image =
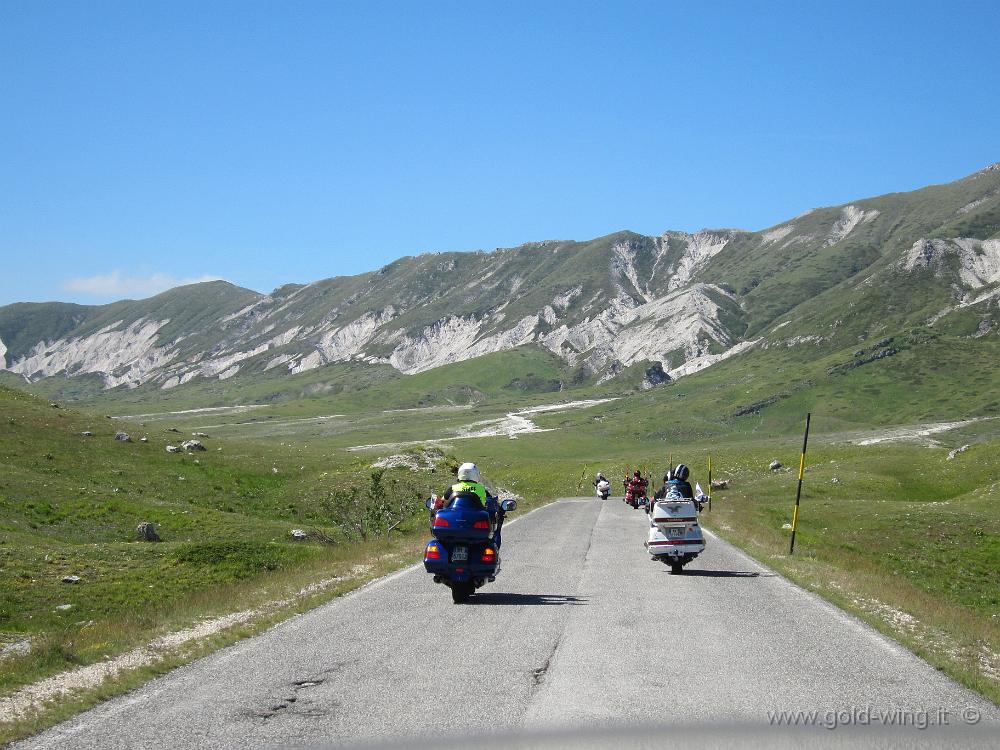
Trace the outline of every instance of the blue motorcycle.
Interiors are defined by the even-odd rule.
[[[495,580],[500,565],[499,546],[499,533],[505,514],[516,509],[518,503],[510,498],[498,504],[490,502],[497,511],[491,514],[476,494],[463,492],[454,494],[448,503],[439,508],[440,500],[434,497],[428,498],[425,505],[431,512],[431,530],[434,537],[426,546],[424,556],[425,570],[433,575],[433,581],[450,587],[454,603],[466,602],[482,585]]]

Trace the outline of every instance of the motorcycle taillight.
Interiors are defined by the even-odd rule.
[[[488,546],[484,548],[481,558],[481,562],[486,563],[492,563],[496,561],[496,550],[492,547]]]
[[[431,544],[426,547],[425,553],[425,559],[432,560],[440,560],[441,556],[440,547],[435,544]]]
[[[440,517],[436,516],[433,521],[432,526],[436,528],[449,527],[450,525],[447,519]]]
[[[487,530],[491,527],[489,521],[485,520],[477,520],[473,525],[473,529],[485,529]]]

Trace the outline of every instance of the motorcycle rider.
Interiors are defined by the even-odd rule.
[[[646,495],[646,490],[648,483],[646,479],[642,477],[640,471],[636,470],[628,484],[628,492],[630,492],[635,501]]]
[[[476,494],[485,506],[489,494],[485,486],[482,482],[480,471],[475,463],[467,462],[460,465],[457,471],[457,477],[458,481],[447,490],[444,495],[445,500],[450,500],[453,495],[461,492],[472,493]]]
[[[606,499],[610,495],[611,487],[610,481],[606,478],[602,472],[598,472],[593,484],[597,498]]]
[[[683,464],[679,464],[672,470],[672,478],[665,485],[668,493],[671,489],[675,489],[680,493],[683,498],[694,500],[693,488],[688,480],[690,472],[687,466]]]
[[[633,483],[637,484],[637,487],[644,493],[646,488],[648,484],[648,480],[642,477],[640,470],[635,470],[633,477]]]
[[[495,529],[492,540],[498,551],[501,545],[501,531],[505,515],[497,499],[491,495],[483,483],[479,469],[474,463],[466,462],[459,466],[457,473],[458,482],[452,485],[444,494],[444,501],[449,501],[456,493],[473,493],[480,499],[495,525]]]

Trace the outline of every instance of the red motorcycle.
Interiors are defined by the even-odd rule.
[[[649,508],[649,501],[647,493],[647,480],[640,478],[633,478],[627,486],[624,501],[634,509],[645,508]]]

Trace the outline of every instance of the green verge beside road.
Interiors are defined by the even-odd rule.
[[[1000,442],[994,440],[973,446],[949,460],[949,448],[899,444],[862,446],[826,444],[810,447],[794,556],[788,555],[788,539],[796,471],[770,472],[766,467],[776,451],[736,449],[716,460],[717,476],[731,478],[731,488],[714,494],[712,512],[704,518],[711,529],[784,575],[851,612],[908,646],[925,660],[995,702],[1000,703],[1000,589],[996,584],[1000,563]],[[791,441],[781,456],[797,469]]]

